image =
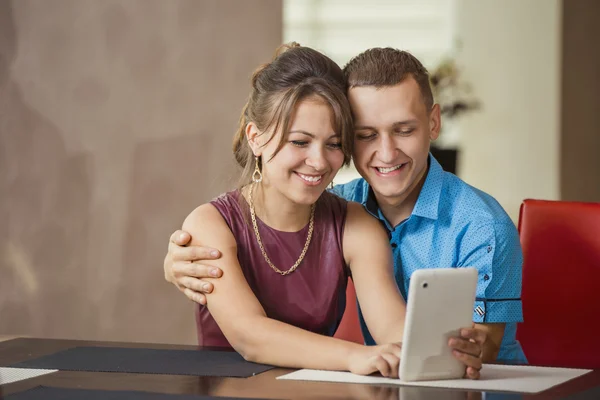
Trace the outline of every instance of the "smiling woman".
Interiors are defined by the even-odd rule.
[[[210,246],[221,250],[223,256],[211,263],[223,271],[223,278],[210,280],[215,289],[207,297],[207,305],[198,305],[196,312],[199,344],[205,346],[231,346],[248,360],[287,367],[345,370],[366,374],[378,371],[387,376],[397,376],[400,348],[396,343],[402,339],[405,305],[393,278],[391,253],[384,230],[359,204],[349,203],[325,190],[340,168],[349,162],[353,143],[352,117],[346,94],[346,83],[341,68],[330,59],[317,51],[296,44],[282,47],[272,62],[262,66],[253,74],[251,93],[242,113],[233,148],[238,163],[243,169],[240,187],[194,210],[185,220],[182,228],[192,235],[192,245]],[[347,279],[350,273],[358,279],[357,292],[369,328],[382,346],[367,346],[332,338],[344,312]],[[385,312],[380,311],[380,301],[386,304]]]
[[[293,207],[315,203],[347,158],[343,151],[342,137],[332,125],[334,118],[334,113],[329,105],[317,95],[312,95],[297,103],[291,117],[291,123],[287,136],[281,130],[274,135],[260,130],[256,124],[251,121],[246,127],[246,137],[254,155],[263,162],[261,170],[263,181],[258,186],[264,209],[273,209],[267,203],[285,205],[287,200]],[[279,140],[272,140],[276,135]],[[269,223],[274,221],[264,221]]]
[[[268,145],[277,135],[279,140],[277,146],[272,149],[271,159],[283,148],[290,132],[290,123],[299,111],[296,105],[303,100],[309,99],[325,106],[328,112],[327,123],[335,126],[335,130],[342,140],[339,144],[343,154],[343,163],[348,164],[351,156],[352,140],[352,116],[345,96],[346,84],[342,71],[333,61],[312,49],[293,44],[281,46],[277,51],[275,59],[270,63],[262,65],[256,70],[251,79],[252,89],[248,100],[242,112],[238,130],[234,138],[233,148],[236,160],[243,169],[240,185],[249,184],[257,156],[259,160],[259,169],[263,168],[262,152],[250,147],[260,135],[260,146]],[[300,126],[292,130],[302,130]]]

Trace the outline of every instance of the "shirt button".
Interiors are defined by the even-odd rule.
[[[487,248],[487,252],[490,253],[492,250],[492,246],[488,246]]]
[[[392,248],[397,248],[397,244],[392,242],[391,245]]]
[[[483,278],[485,280],[483,281],[488,281],[490,279],[488,275],[486,273]]]

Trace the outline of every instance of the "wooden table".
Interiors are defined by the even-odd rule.
[[[484,399],[488,400],[545,399],[600,399],[600,369],[536,395],[504,394],[497,393],[484,395],[480,392],[473,392],[427,388],[296,381],[280,381],[275,378],[291,371],[286,369],[274,369],[249,378],[196,377],[192,376],[85,372],[63,371],[6,385],[0,387],[0,399],[5,395],[29,389],[39,385],[72,388],[118,390],[139,390],[166,393],[283,399],[369,399],[424,400],[462,399],[469,400]],[[54,353],[58,351],[78,346],[135,347],[166,349],[198,349],[193,346],[144,344],[25,338],[19,338],[0,342],[0,367]]]

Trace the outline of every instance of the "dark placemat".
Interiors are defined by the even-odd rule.
[[[596,386],[596,387],[591,388],[569,396],[567,397],[562,397],[562,399],[567,400],[589,400],[593,399],[595,400],[600,399],[600,386]]]
[[[75,389],[39,386],[29,390],[9,395],[3,399],[10,400],[79,400],[83,399],[88,400],[207,400],[211,399],[228,400],[254,400],[250,398],[219,397],[192,395],[170,394],[155,393],[138,391],[123,391],[101,390]]]
[[[270,370],[272,366],[257,364],[245,361],[242,356],[235,352],[204,350],[175,350],[131,348],[97,347],[75,347],[46,356],[14,364],[9,367],[68,370],[73,371],[108,372],[140,373],[153,374],[228,377],[249,377]]]

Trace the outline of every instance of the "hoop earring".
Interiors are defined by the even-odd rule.
[[[262,180],[262,174],[259,167],[259,157],[257,156],[255,156],[255,169],[252,175],[252,181],[255,183],[260,183]]]

